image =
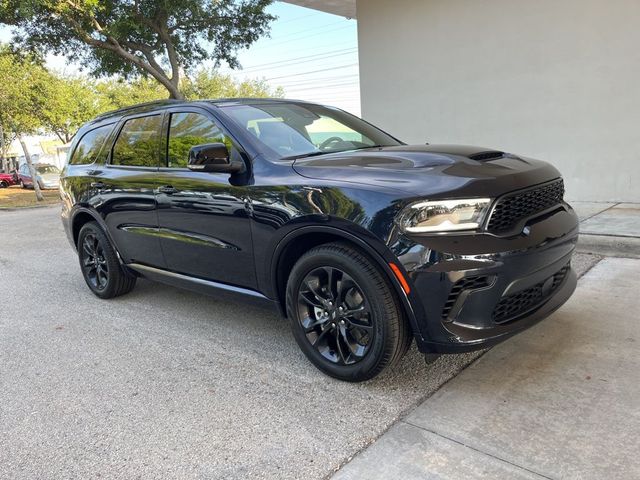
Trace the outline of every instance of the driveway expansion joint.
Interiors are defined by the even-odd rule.
[[[473,446],[452,438],[433,430],[426,428],[403,419],[399,422],[432,434],[444,439],[444,440],[452,442],[464,447],[491,458],[527,472],[542,478],[549,480],[555,480],[554,478],[512,462],[506,459],[502,458]]]

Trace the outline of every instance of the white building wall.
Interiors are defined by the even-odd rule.
[[[578,200],[640,202],[640,0],[357,0],[362,107],[362,116],[410,143],[458,143],[492,147],[550,161],[561,170],[566,180],[568,198]]]

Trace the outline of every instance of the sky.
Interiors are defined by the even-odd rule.
[[[238,57],[242,70],[231,70],[223,65],[219,71],[231,74],[237,80],[262,78],[274,87],[283,86],[286,97],[317,102],[337,106],[357,115],[360,115],[360,102],[357,43],[357,21],[281,2],[275,2],[267,10],[278,18],[271,25],[270,37],[261,39],[249,49],[240,52]],[[46,58],[48,66],[58,71],[76,72],[78,66],[66,64],[65,58],[50,56]],[[8,28],[0,28],[0,41],[9,42],[11,38]]]

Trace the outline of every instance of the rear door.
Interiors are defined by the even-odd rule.
[[[126,263],[137,263],[161,268],[165,266],[160,244],[155,193],[159,185],[158,172],[161,151],[160,146],[163,111],[150,114],[128,117],[121,121],[117,128],[118,132],[110,150],[108,163],[98,180],[91,185],[100,190],[101,205],[99,209]]]
[[[158,215],[162,246],[168,270],[210,280],[248,288],[256,288],[249,215],[245,203],[246,187],[232,175],[221,173],[193,172],[187,168],[189,148],[203,144],[221,142],[231,146],[231,157],[243,155],[236,143],[229,136],[210,112],[196,107],[183,107],[170,110],[165,120],[163,145],[165,154],[163,159],[164,163],[159,170],[160,184],[158,196]]]

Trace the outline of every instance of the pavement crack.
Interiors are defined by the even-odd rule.
[[[596,216],[608,211],[609,210],[620,204],[620,202],[616,203],[615,203],[604,209],[580,220],[580,223],[582,223]]]
[[[476,452],[494,459],[537,476],[549,480],[555,480],[554,478],[528,468],[517,464],[510,461],[479,449],[473,446],[446,436],[437,432],[410,422],[406,420],[401,420],[401,422],[437,436],[449,441],[470,449]]]

